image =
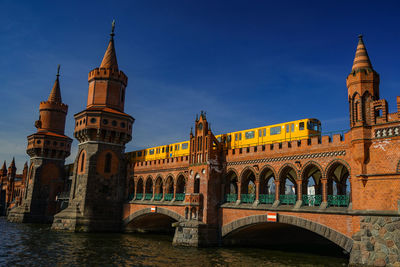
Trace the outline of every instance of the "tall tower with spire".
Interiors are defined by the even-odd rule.
[[[108,46],[100,66],[89,72],[88,78],[89,88],[86,109],[76,114],[74,135],[79,142],[78,154],[74,164],[73,177],[68,208],[56,215],[52,228],[74,231],[119,231],[122,213],[122,206],[126,173],[126,166],[124,154],[125,144],[131,140],[131,135],[134,118],[124,112],[125,92],[127,84],[127,77],[118,67],[114,43],[114,21]]]
[[[62,102],[59,77],[60,66],[58,66],[56,79],[47,101],[41,102],[39,108],[39,118],[35,123],[37,132],[27,137],[28,141],[27,149],[27,153],[30,157],[30,167],[25,184],[25,189],[22,201],[22,205],[13,209],[9,213],[8,218],[10,221],[23,222],[52,222],[53,216],[58,210],[56,199],[58,194],[63,190],[64,178],[64,168],[65,158],[69,156],[71,147],[72,139],[64,134],[66,116],[68,110],[68,106]]]

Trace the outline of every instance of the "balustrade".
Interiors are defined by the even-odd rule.
[[[255,200],[255,194],[241,194],[241,202],[246,203],[253,203]]]
[[[145,196],[145,200],[151,200],[153,196],[153,194],[151,193],[146,193]]]
[[[237,194],[227,194],[225,197],[225,202],[232,203],[237,201]]]
[[[303,195],[302,198],[303,203],[301,204],[304,206],[320,206],[322,202],[322,195]]]
[[[160,201],[162,199],[163,195],[162,193],[160,194],[155,194],[154,197],[155,202],[156,201]]]
[[[137,200],[141,200],[143,198],[143,194],[141,193],[137,193],[136,196],[135,200],[136,199]]]
[[[259,202],[263,204],[273,204],[275,200],[275,195],[273,194],[274,195],[268,194],[260,194],[259,197]]]
[[[176,201],[184,201],[185,197],[185,194],[183,193],[176,193],[175,198]]]
[[[297,202],[296,201],[297,196],[295,195],[280,195],[279,200],[280,198],[280,204],[287,205],[293,205]]]
[[[350,199],[349,195],[328,195],[328,207],[331,206],[344,207],[348,207]]]
[[[172,201],[174,194],[172,193],[167,193],[169,194],[165,194],[164,200],[167,201]]]

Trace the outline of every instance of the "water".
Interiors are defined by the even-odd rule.
[[[7,222],[4,217],[0,217],[0,266],[7,266],[169,266],[256,266],[347,266],[348,258],[329,256],[324,256],[307,253],[284,252],[277,250],[269,250],[261,248],[221,248],[193,248],[173,247],[171,241],[172,237],[163,235],[115,234],[94,234],[72,233],[51,231],[48,225],[15,224]]]

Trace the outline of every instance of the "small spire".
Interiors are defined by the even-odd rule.
[[[9,167],[10,168],[15,168],[15,157],[13,157],[12,161]]]
[[[118,66],[115,49],[114,44],[114,39],[115,33],[114,35],[115,25],[115,20],[113,20],[112,25],[112,29],[110,34],[111,38],[110,39],[109,44],[105,53],[103,59],[101,63],[100,68],[110,68],[117,69],[118,71]]]
[[[191,135],[193,135],[193,127],[191,127],[190,134]]]
[[[7,171],[6,164],[6,160],[5,162],[4,160],[3,165],[1,169],[3,171]]]
[[[24,165],[24,168],[28,168],[28,162],[26,161]]]
[[[358,36],[359,39],[353,64],[352,71],[354,71],[360,69],[372,69],[372,65],[369,58],[365,45],[363,41],[363,36],[364,35],[360,34]]]
[[[60,88],[59,78],[60,74],[60,65],[58,65],[57,70],[56,80],[55,81],[51,92],[48,98],[48,100],[49,102],[62,103],[61,93]]]

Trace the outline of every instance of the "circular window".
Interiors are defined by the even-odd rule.
[[[125,128],[125,126],[126,126],[124,122],[121,122],[120,124],[121,128]]]
[[[91,118],[90,122],[92,123],[96,123],[96,118]]]
[[[41,144],[41,140],[37,140],[37,144]]]
[[[117,123],[114,119],[112,122],[112,126],[117,126]]]
[[[108,124],[108,120],[107,119],[103,119],[103,124],[106,125]]]

